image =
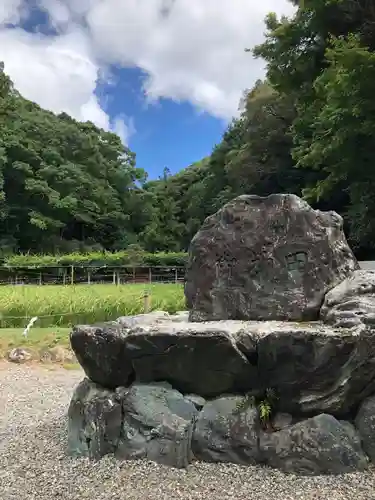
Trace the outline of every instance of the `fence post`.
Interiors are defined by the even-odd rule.
[[[91,283],[91,274],[90,269],[88,269],[87,274],[87,284],[90,285]]]
[[[71,265],[71,285],[75,284],[74,283],[74,265]]]
[[[151,295],[150,291],[146,290],[144,293],[144,312],[146,315],[149,311],[150,313],[151,303]]]
[[[116,281],[118,287],[120,284],[120,274],[118,270],[116,272]]]
[[[113,285],[116,285],[116,270],[113,270]]]
[[[175,268],[175,284],[179,283],[178,282],[178,268]]]
[[[39,273],[39,285],[42,285],[42,273]]]
[[[150,266],[149,271],[149,282],[151,285],[152,281],[152,269]]]
[[[65,268],[64,267],[63,274],[63,284],[65,287],[66,283],[66,277],[67,273]]]
[[[133,285],[136,281],[136,280],[135,277],[136,279],[135,273],[135,269],[133,266]]]

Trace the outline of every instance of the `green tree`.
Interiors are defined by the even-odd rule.
[[[323,209],[335,209],[344,215],[351,244],[355,246],[359,255],[369,255],[373,250],[374,230],[372,209],[369,201],[372,185],[368,171],[370,162],[365,158],[371,155],[369,150],[372,106],[366,89],[372,76],[371,69],[371,58],[375,48],[375,27],[374,4],[366,0],[307,0],[293,3],[298,6],[294,17],[278,19],[271,13],[266,20],[267,33],[265,42],[254,49],[254,54],[265,59],[267,64],[267,76],[271,85],[282,95],[294,97],[296,113],[291,129],[292,139],[292,155],[298,166],[309,169],[310,175],[303,174],[305,187],[304,195]],[[359,152],[359,147],[362,154],[354,156],[353,151]],[[353,161],[351,169],[347,166]],[[355,143],[357,148],[351,149]]]
[[[0,67],[0,172],[0,230],[2,239],[11,241],[15,249],[23,251],[67,251],[71,249],[86,250],[94,247],[112,249],[126,233],[130,243],[137,228],[132,227],[134,210],[138,207],[144,192],[139,186],[145,179],[145,173],[135,167],[135,154],[123,146],[118,136],[98,128],[90,122],[80,123],[63,113],[58,116],[23,98],[17,93]]]
[[[358,249],[364,245],[371,250],[375,250],[375,201],[373,195],[375,184],[375,154],[373,146],[375,139],[375,106],[373,90],[373,84],[375,77],[375,53],[362,46],[358,36],[350,36],[346,38],[334,39],[326,54],[328,66],[315,81],[314,85],[317,98],[312,106],[314,112],[309,115],[315,118],[308,123],[311,130],[311,140],[300,140],[294,154],[300,166],[316,169],[324,173],[324,177],[306,194],[314,199],[330,196],[336,189],[343,189],[348,193],[350,201],[349,214],[351,239]]]

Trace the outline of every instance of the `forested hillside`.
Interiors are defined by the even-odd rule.
[[[119,250],[136,243],[149,252],[186,250],[192,237],[206,216],[238,194],[251,193],[262,195],[278,192],[290,192],[302,195],[317,208],[336,210],[344,216],[350,242],[360,258],[375,258],[375,93],[375,8],[373,2],[366,0],[294,0],[295,5],[302,4],[294,17],[278,19],[271,13],[266,21],[266,39],[263,44],[250,50],[255,56],[264,58],[267,64],[267,77],[245,93],[240,103],[240,116],[232,121],[219,144],[214,147],[211,156],[172,176],[166,169],[160,180],[147,182],[145,172],[136,167],[135,155],[121,144],[117,136],[99,129],[90,123],[79,123],[65,114],[53,115],[19,95],[4,72],[0,69],[0,248],[3,253],[24,252],[62,253],[96,249]]]
[[[162,225],[161,233],[167,231],[166,237],[173,237],[172,229],[181,226],[185,231],[175,230],[184,237],[181,243],[184,248],[201,220],[221,206],[224,202],[241,193],[253,193],[261,195],[278,192],[291,192],[303,196],[316,208],[336,210],[344,216],[347,235],[358,257],[364,259],[375,258],[375,3],[367,0],[293,0],[294,5],[301,5],[293,19],[278,19],[270,13],[266,21],[266,39],[263,44],[250,50],[255,56],[264,58],[267,64],[267,79],[256,83],[253,89],[245,93],[241,104],[241,116],[230,124],[220,144],[215,147],[210,158],[165,181],[161,181],[157,189],[168,196],[175,216],[170,226]]]

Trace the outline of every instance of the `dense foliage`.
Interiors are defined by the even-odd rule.
[[[187,253],[183,252],[170,252],[166,253],[162,252],[152,253],[134,250],[130,246],[127,251],[109,252],[99,252],[73,253],[57,255],[48,255],[17,254],[5,256],[0,263],[0,267],[9,268],[30,268],[41,269],[51,267],[81,266],[102,267],[114,267],[118,266],[141,267],[184,267],[187,261]]]
[[[251,52],[267,61],[267,75],[265,81],[258,81],[250,91],[245,92],[240,104],[240,115],[230,123],[220,143],[215,146],[210,156],[171,176],[166,168],[160,180],[146,182],[146,173],[135,167],[135,155],[122,145],[119,138],[88,123],[79,123],[64,114],[57,116],[41,109],[18,94],[5,74],[0,69],[0,246],[4,252],[58,253],[126,250],[130,244],[149,253],[186,251],[192,237],[204,219],[233,197],[246,192],[264,195],[277,192],[290,192],[302,195],[318,208],[336,210],[344,216],[348,237],[359,258],[375,258],[375,148],[375,102],[373,94],[375,71],[375,10],[373,2],[366,0],[293,0],[297,10],[291,18],[277,18],[271,13],[266,20],[266,40]]]
[[[375,3],[367,0],[295,0],[296,12],[293,17],[277,19],[273,13],[266,18],[266,42],[250,51],[267,62],[267,79],[259,82],[242,99],[240,117],[231,123],[220,144],[215,147],[209,159],[159,184],[174,202],[174,227],[184,227],[180,243],[183,249],[198,223],[228,200],[244,192],[265,195],[277,192],[290,192],[303,196],[317,208],[335,210],[344,216],[346,233],[359,259],[374,258],[375,254],[375,156],[375,104],[373,86],[375,75]],[[189,231],[190,221],[194,221],[194,229]]]
[[[0,67],[0,238],[0,246],[3,252],[26,251],[62,252],[80,250],[124,247],[136,241],[136,235],[145,218],[148,223],[144,198],[148,194],[138,186],[145,178],[145,173],[135,167],[134,154],[124,147],[117,135],[100,130],[91,123],[79,123],[65,114],[55,115],[24,99],[13,89],[12,85]]]

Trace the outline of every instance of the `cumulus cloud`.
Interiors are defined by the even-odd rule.
[[[101,69],[95,60],[89,39],[81,28],[73,26],[71,30],[54,37],[46,36],[39,33],[29,33],[19,28],[13,29],[0,29],[0,59],[5,65],[5,69],[22,95],[36,102],[43,107],[57,113],[64,111],[80,121],[90,120],[99,127],[118,132],[124,142],[129,136],[127,124],[119,117],[115,117],[113,127],[110,117],[102,108],[95,92],[98,80],[106,77],[106,72]],[[62,17],[62,11],[56,10],[61,20],[67,21],[67,16]],[[14,17],[15,13],[9,10],[9,15]]]
[[[263,19],[269,11],[291,14],[294,7],[286,0],[265,0],[261,2],[242,0],[128,0],[37,0],[39,6],[49,14],[51,24],[56,30],[56,36],[44,36],[39,33],[27,33],[21,29],[6,29],[1,23],[10,22],[16,23],[22,10],[24,16],[28,0],[0,0],[0,56],[19,91],[42,106],[56,112],[64,111],[81,120],[90,120],[102,128],[115,130],[126,142],[135,129],[131,119],[121,116],[109,118],[95,94],[98,78],[108,75],[107,68],[111,64],[127,67],[138,67],[145,72],[144,90],[148,99],[169,98],[179,101],[189,101],[199,109],[226,120],[236,113],[243,90],[251,86],[263,73],[263,64],[243,50],[262,41],[264,29]]]
[[[87,38],[81,32],[74,32],[52,38],[44,35],[28,33],[18,28],[10,30],[0,30],[0,59],[4,61],[6,71],[11,77],[17,89],[26,97],[35,101],[43,107],[56,112],[64,111],[76,118],[82,120],[91,120],[100,127],[109,128],[109,118],[101,108],[94,93],[98,76],[98,66],[93,62]]]
[[[0,5],[0,25],[7,23],[12,23],[16,24],[19,21],[21,13],[20,11],[21,5],[22,7],[23,0],[1,0]]]
[[[259,2],[244,0],[233,0],[229,2],[222,0],[108,0],[94,4],[86,16],[96,53],[104,60],[123,65],[134,65],[143,69],[149,76],[145,83],[145,91],[150,98],[169,97],[176,100],[187,100],[216,116],[228,119],[236,112],[241,93],[263,74],[263,63],[253,58],[243,50],[262,41],[264,29],[264,18],[269,11],[288,14],[293,12],[294,7],[285,0],[265,0]]]

